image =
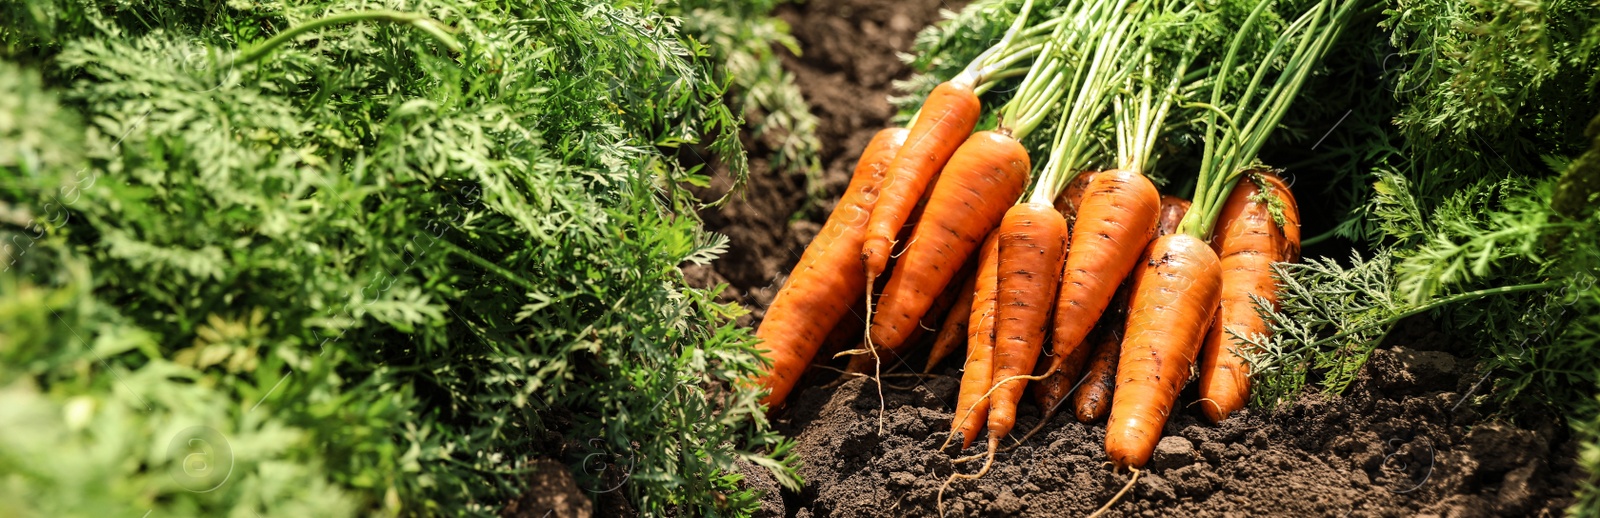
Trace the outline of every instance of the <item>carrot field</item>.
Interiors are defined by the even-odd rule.
[[[1600,515],[1600,35],[1600,4],[1567,1],[1363,0],[699,0],[627,2],[19,0],[0,9],[0,516],[1489,516]]]

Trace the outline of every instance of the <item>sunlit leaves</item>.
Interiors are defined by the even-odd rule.
[[[117,309],[127,329],[148,330],[146,353],[204,373],[209,397],[303,432],[306,440],[272,447],[323,466],[329,481],[360,496],[363,510],[397,506],[416,514],[493,515],[527,483],[521,470],[535,457],[554,457],[572,466],[584,485],[613,487],[615,473],[585,473],[590,447],[632,460],[617,489],[646,512],[730,513],[723,499],[749,506],[755,497],[734,485],[734,459],[758,461],[793,483],[788,446],[767,429],[753,391],[733,383],[756,368],[751,335],[731,322],[738,310],[684,284],[681,264],[706,264],[726,249],[727,239],[701,230],[683,181],[705,173],[679,164],[674,149],[709,148],[736,177],[744,173],[737,126],[707,49],[679,34],[680,22],[642,5],[434,0],[402,6],[447,24],[464,49],[456,54],[413,26],[371,22],[327,26],[296,37],[261,60],[224,67],[237,50],[310,20],[374,6],[356,2],[123,5],[100,10],[55,9],[81,18],[48,26],[0,27],[0,37],[25,45],[88,125],[82,150],[49,158],[61,176],[4,186],[4,200],[56,218],[52,240],[86,257],[94,297]],[[52,208],[34,203],[65,184],[73,198]],[[78,158],[91,165],[81,181],[60,166]],[[27,150],[42,157],[51,139],[29,136]],[[113,362],[143,363],[127,350],[107,350]],[[26,160],[0,154],[8,174]]]

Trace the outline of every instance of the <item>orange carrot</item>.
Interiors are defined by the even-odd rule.
[[[1053,342],[1055,362],[1051,370],[1059,369],[1065,360],[1085,358],[1088,354],[1077,350],[1088,347],[1085,338],[1106,309],[1115,291],[1132,269],[1144,247],[1154,237],[1160,213],[1160,196],[1152,183],[1139,172],[1119,169],[1101,172],[1092,179],[1083,198],[1072,230],[1074,246],[1067,257],[1056,308]]]
[[[1087,369],[1086,378],[1078,392],[1074,394],[1073,406],[1075,416],[1079,422],[1090,423],[1103,418],[1110,412],[1117,364],[1121,349],[1121,329],[1116,326],[1099,327],[1095,332],[1098,336],[1097,343]]]
[[[1048,421],[1053,414],[1052,410],[1074,385],[1083,364],[1083,358],[1067,358],[1060,362],[1055,361],[1056,356],[1053,349],[1044,355],[1050,359],[1036,368],[1035,374],[1045,376],[1033,388],[1036,403],[1048,413],[1042,421]],[[1099,171],[1087,171],[1079,174],[1073,178],[1054,201],[1054,208],[1063,215],[1070,228],[1076,220],[1078,208],[1083,201],[1083,196],[1093,178],[1098,175]]]
[[[1098,176],[1099,171],[1084,171],[1075,176],[1067,185],[1053,203],[1055,207],[1065,218],[1070,225],[1075,223],[1079,206],[1083,200],[1083,196],[1094,177]]]
[[[886,268],[894,239],[934,176],[940,172],[973,130],[980,116],[980,104],[970,81],[964,76],[940,84],[929,95],[914,123],[905,145],[896,153],[883,182],[878,202],[872,209],[860,255],[868,279],[876,279]]]
[[[1268,327],[1257,313],[1252,295],[1276,304],[1276,284],[1271,267],[1273,263],[1297,260],[1299,252],[1299,222],[1297,205],[1292,194],[1280,178],[1270,173],[1256,175],[1259,181],[1240,181],[1224,204],[1214,231],[1212,245],[1220,257],[1222,271],[1220,308],[1207,336],[1201,357],[1199,386],[1202,410],[1211,421],[1219,422],[1244,406],[1249,398],[1251,384],[1249,364],[1233,348],[1246,346],[1234,336],[1267,335]],[[1274,197],[1281,202],[1283,226],[1273,220],[1268,197]]]
[[[1025,380],[1008,378],[1031,375],[1044,344],[1067,250],[1068,228],[1064,218],[1047,202],[1029,202],[1015,205],[1007,211],[997,231],[999,235],[999,258],[996,303],[994,378],[988,421],[990,451],[998,448],[999,441],[1015,426],[1017,406],[1022,396]]]
[[[1150,458],[1180,389],[1187,381],[1212,316],[1220,301],[1220,263],[1214,251],[1203,241],[1186,232],[1158,237],[1148,246],[1134,273],[1128,315],[1116,377],[1111,415],[1107,424],[1106,449],[1111,461],[1118,467],[1142,467]]]
[[[1161,195],[1161,209],[1157,227],[1157,236],[1170,235],[1175,232],[1179,223],[1186,214],[1191,204],[1190,201],[1172,195]]]
[[[849,310],[850,306],[866,288],[859,260],[859,248],[865,234],[865,224],[877,198],[878,185],[886,171],[889,161],[895,156],[909,134],[905,129],[893,128],[880,131],[863,152],[849,186],[817,237],[809,244],[798,265],[767,311],[756,335],[765,343],[764,356],[771,365],[756,380],[770,391],[761,401],[773,408],[782,403],[812,359],[827,334]]]
[[[955,303],[951,305],[932,346],[923,373],[932,372],[933,368],[957,349],[966,343],[969,318],[973,305],[974,292],[976,288],[976,276],[969,273],[958,288],[958,297]]]
[[[1001,133],[985,131],[973,135],[957,150],[932,190],[923,217],[914,230],[873,310],[869,333],[871,346],[897,352],[907,344],[906,337],[927,313],[933,298],[948,287],[957,270],[977,248],[1025,188],[1031,164],[1025,148],[1014,139]]]
[[[1080,422],[1088,423],[1105,418],[1110,411],[1112,395],[1114,391],[1116,367],[1120,356],[1123,327],[1125,322],[1131,282],[1126,280],[1115,294],[1112,301],[1093,334],[1098,337],[1081,387],[1074,397],[1074,414]],[[1157,235],[1172,234],[1190,206],[1190,201],[1164,194],[1161,199],[1161,214],[1157,226]],[[1052,400],[1041,404],[1046,408],[1053,407],[1056,402]]]
[[[967,351],[957,404],[952,425],[952,432],[961,434],[963,438],[963,449],[969,447],[986,421],[989,407],[989,399],[984,397],[992,383],[993,368],[995,315],[999,255],[998,250],[999,232],[992,232],[987,238],[980,251],[978,265],[974,278],[974,297],[968,319]]]
[[[1174,234],[1158,237],[1147,248],[1135,273],[1111,413],[1106,426],[1106,454],[1116,467],[1140,468],[1148,462],[1183,385],[1187,383],[1222,300],[1222,261],[1208,243],[1226,199],[1282,117],[1310,73],[1353,12],[1357,2],[1328,1],[1303,10],[1294,23],[1302,29],[1280,33],[1266,57],[1279,57],[1279,49],[1294,49],[1280,55],[1288,59],[1283,66],[1276,59],[1258,58],[1255,73],[1237,77],[1253,77],[1244,89],[1228,84],[1239,55],[1233,51],[1260,33],[1253,29],[1266,5],[1260,3],[1230,39],[1229,49],[1211,81],[1211,106],[1230,106],[1231,116],[1219,109],[1205,113],[1205,136],[1193,203],[1195,208],[1185,215]],[[1270,68],[1282,66],[1281,73],[1268,84],[1260,81]],[[1184,60],[1171,76],[1176,84],[1184,74]],[[1249,121],[1240,127],[1233,121]],[[1223,101],[1225,91],[1232,99]]]

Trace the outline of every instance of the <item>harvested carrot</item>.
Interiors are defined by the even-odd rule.
[[[1067,258],[1056,304],[1053,343],[1055,362],[1051,370],[1060,369],[1060,362],[1087,357],[1085,338],[1108,306],[1114,292],[1132,270],[1145,246],[1155,235],[1160,212],[1160,196],[1153,184],[1139,172],[1119,169],[1101,172],[1093,178],[1083,198],[1072,230],[1074,246]]]
[[[930,354],[924,369],[924,373],[932,372],[933,368],[957,349],[966,343],[969,318],[973,305],[974,294],[976,287],[976,275],[969,272],[958,288],[958,298],[950,307],[930,350]]]
[[[980,103],[973,90],[974,86],[968,77],[961,76],[936,86],[925,101],[904,145],[895,155],[884,178],[877,203],[872,209],[860,255],[868,280],[875,279],[886,269],[894,239],[934,176],[940,172],[973,130],[980,116]]]
[[[1249,398],[1251,384],[1249,364],[1234,349],[1246,345],[1235,338],[1268,334],[1269,329],[1257,312],[1252,296],[1260,297],[1276,305],[1276,285],[1271,267],[1273,263],[1298,260],[1299,251],[1299,221],[1297,205],[1291,192],[1279,177],[1270,173],[1255,175],[1256,181],[1239,181],[1222,208],[1211,244],[1221,260],[1221,304],[1202,349],[1199,384],[1202,411],[1212,422],[1219,422],[1244,406]],[[1274,198],[1281,209],[1282,226],[1271,213]]]
[[[1120,2],[1084,5],[1084,21],[1092,20],[1089,31],[1060,31],[1061,49],[1087,45],[1093,50],[1073,53],[1069,59],[1060,63],[1064,69],[1078,69],[1072,76],[1073,85],[1063,89],[1066,99],[1049,157],[1027,197],[1007,211],[999,228],[999,277],[997,281],[996,326],[990,408],[987,423],[989,433],[986,465],[973,475],[952,475],[951,479],[982,477],[991,465],[1000,442],[1015,426],[1017,408],[1027,381],[1041,380],[1060,368],[1055,364],[1042,376],[1033,374],[1043,351],[1068,254],[1067,246],[1073,226],[1055,206],[1059,201],[1065,209],[1076,210],[1079,223],[1097,184],[1106,174],[1097,175],[1084,187],[1083,206],[1076,204],[1077,193],[1063,195],[1090,153],[1090,128],[1104,116],[1104,108],[1126,68],[1110,66],[1132,47],[1121,44],[1141,14]],[[1036,115],[1022,117],[1026,124],[1036,124],[1043,118]],[[1026,80],[1020,90],[1032,91]]]
[[[909,134],[906,129],[893,128],[880,131],[863,152],[848,188],[819,234],[808,246],[799,263],[767,311],[756,335],[765,342],[764,356],[771,364],[756,380],[769,391],[761,402],[771,408],[780,405],[811,361],[826,336],[846,313],[866,287],[859,260],[859,248],[865,234],[865,224],[877,198],[878,183],[883,178],[890,160],[895,156]]]
[[[1046,414],[1041,421],[1041,425],[1052,417],[1057,403],[1068,393],[1078,380],[1084,358],[1068,358],[1059,363],[1055,361],[1054,350],[1044,353],[1050,360],[1042,362],[1036,369],[1035,374],[1044,376],[1033,389],[1035,400],[1041,409],[1046,409]],[[1092,179],[1098,175],[1099,171],[1087,171],[1079,174],[1070,181],[1053,203],[1057,211],[1063,215],[1070,228],[1076,219],[1078,209]]]
[[[1153,259],[1136,280],[1107,437],[1107,453],[1118,466],[1139,466],[1149,459],[1178,388],[1187,381],[1187,370],[1200,348],[1221,304],[1223,263],[1215,251],[1201,240],[1211,236],[1239,182],[1316,63],[1354,13],[1356,2],[1324,0],[1308,7],[1293,24],[1303,26],[1299,32],[1280,34],[1252,77],[1261,78],[1282,51],[1288,63],[1271,85],[1252,83],[1239,98],[1224,103],[1223,94],[1229,91],[1225,74],[1212,81],[1212,106],[1232,105],[1231,121],[1251,121],[1241,127],[1216,119],[1227,114],[1206,113],[1206,144],[1195,189],[1194,209],[1184,216],[1175,234],[1158,238],[1147,255]],[[1244,21],[1247,28],[1259,19],[1265,7],[1259,4]],[[1253,31],[1240,30],[1229,46],[1238,49]],[[1220,70],[1232,69],[1236,54],[1231,51],[1223,61]],[[1221,417],[1226,416],[1219,407],[1211,409]]]
[[[1031,164],[1025,149],[1018,141],[1003,133],[986,131],[973,135],[957,150],[932,190],[923,216],[895,265],[895,270],[877,301],[869,331],[872,347],[899,352],[908,342],[906,337],[928,313],[933,298],[947,288],[958,270],[1021,194],[1026,185]]]
[[[1087,367],[1086,377],[1080,389],[1073,396],[1074,415],[1079,422],[1090,423],[1104,418],[1110,412],[1115,381],[1116,369],[1121,349],[1121,329],[1116,326],[1101,327],[1096,330],[1097,339],[1095,349]]]
[[[998,272],[998,250],[999,232],[991,232],[980,250],[978,266],[974,276],[974,298],[968,318],[967,353],[951,431],[963,437],[962,449],[969,447],[986,421],[990,402],[985,395],[992,383],[995,335],[995,314]]]
[[[1088,423],[1103,419],[1109,414],[1114,391],[1116,367],[1120,356],[1122,336],[1131,282],[1125,281],[1116,293],[1092,336],[1097,335],[1095,349],[1091,356],[1081,388],[1074,396],[1073,406],[1075,416],[1080,422]],[[1161,201],[1161,215],[1157,225],[1157,235],[1172,235],[1190,205],[1190,201],[1164,194]],[[1054,405],[1056,401],[1052,400],[1041,404]]]
[[[1190,201],[1172,195],[1162,195],[1160,215],[1157,226],[1157,236],[1170,235],[1175,232],[1180,221],[1186,214],[1191,205]]]
[[[994,385],[987,425],[991,450],[997,448],[999,440],[1010,432],[1016,422],[1016,410],[1025,385],[1025,380],[1010,378],[1031,375],[1044,344],[1068,243],[1068,228],[1063,217],[1047,202],[1019,203],[1008,210],[999,228],[999,257],[996,302]]]
[[[1055,207],[1065,218],[1069,224],[1075,223],[1079,206],[1082,204],[1084,194],[1093,178],[1099,175],[1099,171],[1086,171],[1078,174],[1069,182],[1054,202]]]
[[[1087,30],[1057,30],[1041,52],[1041,60],[1018,87],[1020,100],[1044,91],[1039,100],[1018,102],[1020,116],[1002,112],[1000,120],[1021,121],[1018,125],[1037,127],[1049,110],[1033,113],[1029,107],[1051,106],[1063,97],[1061,115],[1049,156],[1027,196],[1007,211],[996,231],[999,235],[994,358],[991,385],[986,391],[990,405],[986,424],[989,431],[984,463],[974,474],[952,473],[935,496],[942,515],[943,492],[957,480],[982,478],[992,467],[1001,442],[1015,427],[1018,407],[1027,381],[1041,378],[1032,374],[1045,345],[1065,263],[1071,226],[1054,204],[1092,152],[1090,134],[1129,67],[1119,65],[1134,46],[1123,43],[1144,13],[1122,1],[1083,3],[1068,8]],[[962,392],[979,389],[963,383]],[[1055,49],[1075,49],[1069,54]]]
[[[1149,245],[1133,276],[1128,315],[1116,377],[1112,408],[1106,431],[1106,451],[1112,462],[1119,467],[1142,467],[1150,458],[1181,387],[1187,382],[1206,330],[1220,299],[1220,263],[1214,251],[1203,241],[1185,232],[1159,237]]]
[[[1216,297],[1217,287],[1215,254],[1198,255],[1192,249],[1210,253],[1203,240],[1183,232],[1158,237],[1162,209],[1160,197],[1152,187],[1147,196],[1149,221],[1141,220],[1145,247],[1125,245],[1114,253],[1137,253],[1131,272],[1125,272],[1128,303],[1111,397],[1112,405],[1106,428],[1106,452],[1114,466],[1137,468],[1148,462],[1180,388],[1185,384]],[[1164,80],[1158,79],[1156,67],[1142,67],[1142,79],[1114,101],[1117,133],[1127,136],[1118,142],[1118,165],[1121,170],[1141,172],[1147,169],[1168,113],[1194,53],[1177,53],[1170,69],[1163,70]],[[1068,332],[1067,339],[1082,336],[1084,324],[1058,319],[1058,332]],[[1184,46],[1192,50],[1198,42],[1198,33],[1190,34]],[[1146,47],[1143,59],[1155,60],[1154,50]],[[1116,502],[1114,497],[1097,515]],[[1113,346],[1102,342],[1103,353]],[[1077,238],[1080,242],[1095,237],[1091,235]],[[1192,11],[1186,6],[1174,15]],[[1139,476],[1137,471],[1124,492]]]
[[[1212,77],[1210,106],[1230,106],[1231,114],[1219,109],[1204,113],[1205,145],[1198,172],[1192,209],[1182,218],[1174,234],[1158,237],[1148,248],[1135,274],[1111,414],[1107,424],[1106,452],[1116,466],[1138,468],[1148,462],[1181,387],[1185,384],[1222,300],[1222,261],[1205,240],[1211,237],[1225,202],[1245,171],[1257,160],[1257,154],[1322,56],[1354,13],[1357,1],[1321,0],[1307,7],[1293,23],[1299,30],[1281,32],[1263,55],[1243,58],[1257,63],[1249,83],[1243,90],[1229,86],[1230,72]],[[1257,4],[1234,34],[1227,53],[1216,70],[1233,70],[1246,40],[1258,37],[1253,25],[1261,20],[1267,4]],[[1259,81],[1274,67],[1283,66],[1271,83]],[[1238,93],[1238,97],[1224,101],[1224,93]]]

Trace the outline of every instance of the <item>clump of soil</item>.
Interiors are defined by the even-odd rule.
[[[1208,424],[1193,406],[1175,409],[1147,474],[1111,511],[1110,516],[1534,516],[1560,515],[1576,485],[1575,444],[1556,416],[1536,420],[1540,425],[1525,429],[1482,417],[1470,397],[1479,379],[1468,360],[1449,355],[1450,342],[1422,321],[1397,331],[1389,347],[1376,351],[1358,381],[1343,396],[1308,395],[1269,412],[1253,408],[1219,425]],[[725,300],[737,300],[753,311],[747,322],[754,326],[848,181],[861,149],[890,119],[891,82],[910,73],[894,56],[909,50],[916,31],[938,20],[938,9],[960,9],[960,4],[926,0],[812,0],[779,8],[806,52],[784,59],[819,119],[826,203],[808,206],[803,175],[776,171],[764,159],[763,144],[747,138],[752,158],[752,181],[743,198],[703,215],[709,228],[731,237],[731,251],[712,267],[687,270],[691,282],[703,286],[726,281]],[[767,490],[760,516],[936,516],[935,493],[951,472],[976,472],[977,464],[953,465],[950,459],[979,450],[936,452],[949,428],[959,372],[949,369],[909,390],[886,390],[885,433],[878,434],[879,391],[870,382],[856,379],[832,389],[819,388],[830,376],[812,376],[773,419],[778,429],[796,440],[806,486],[799,493],[782,490],[759,468],[746,469],[748,485]],[[997,457],[992,473],[978,481],[958,481],[945,494],[945,510],[949,516],[1082,516],[1104,504],[1129,478],[1105,467],[1103,424],[1083,425],[1062,414],[1017,449]],[[1041,413],[1025,398],[1011,443],[1036,424]],[[1192,387],[1179,398],[1184,405],[1197,399]],[[720,193],[729,186],[725,178],[711,190]]]

